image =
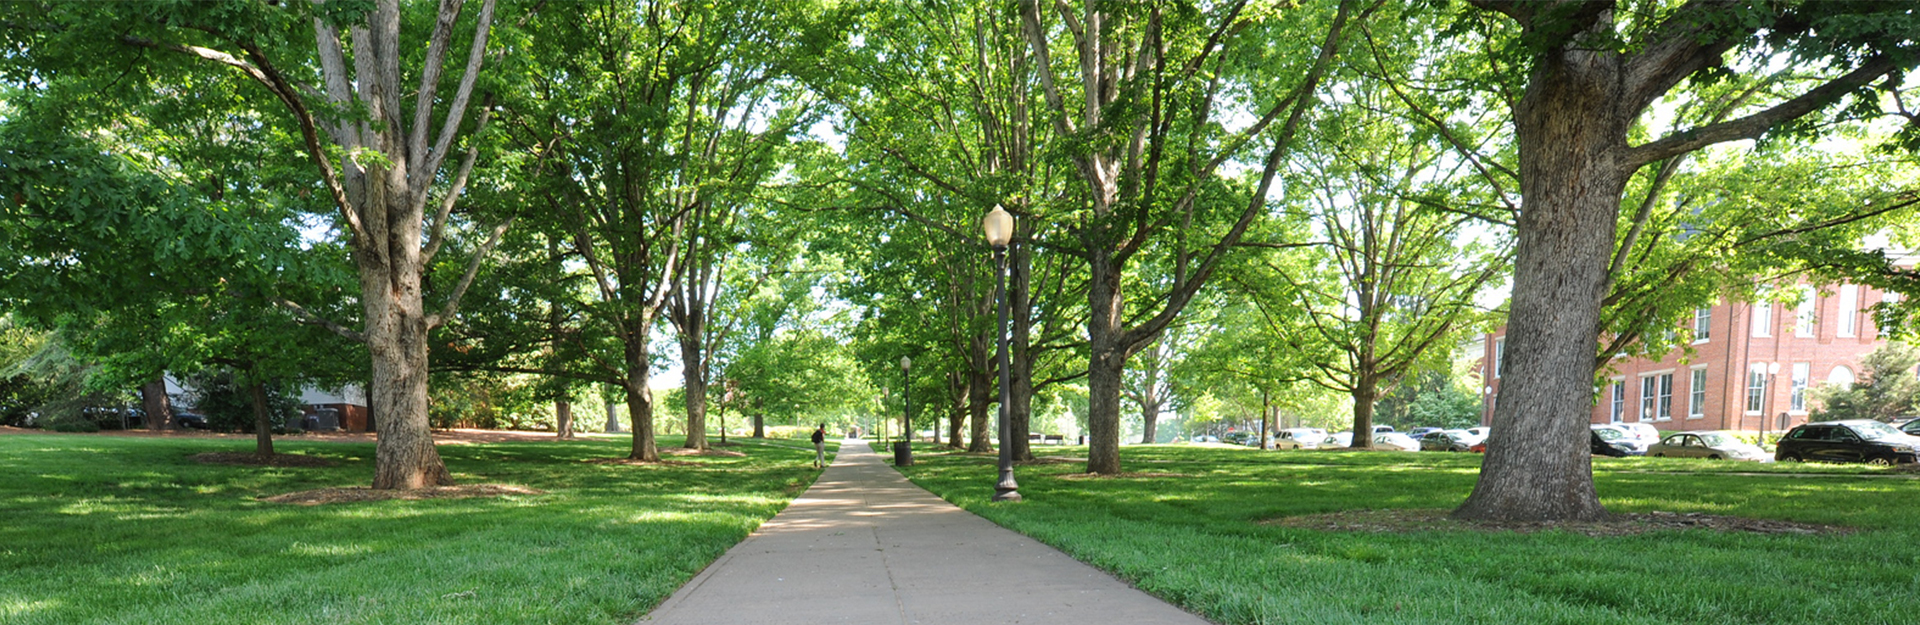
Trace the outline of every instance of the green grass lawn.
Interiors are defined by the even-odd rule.
[[[1123,447],[1123,470],[1163,476],[1069,480],[1084,463],[1024,465],[1016,470],[1025,502],[992,505],[993,458],[922,453],[905,473],[916,482],[960,506],[1068,552],[1147,591],[1222,623],[1920,623],[1920,482],[1880,469],[1818,465],[1770,465],[1673,459],[1595,459],[1597,490],[1613,512],[1698,512],[1849,526],[1858,532],[1810,536],[1685,530],[1601,538],[1563,531],[1533,533],[1433,530],[1396,534],[1311,530],[1260,523],[1274,518],[1359,509],[1456,507],[1469,495],[1480,458],[1471,454],[1360,452],[1284,452],[1179,446]],[[1039,448],[1037,453],[1084,460],[1085,447]]]
[[[276,449],[332,458],[340,463],[330,468],[258,468],[198,464],[188,457],[206,451],[251,451],[251,440],[116,437],[87,435],[0,435],[0,623],[612,623],[636,620],[813,482],[811,445],[802,440],[730,447],[747,457],[675,457],[695,465],[626,466],[585,461],[623,456],[630,442],[623,438],[439,446],[449,469],[459,483],[507,483],[543,490],[547,494],[488,498],[339,503],[312,507],[265,503],[258,497],[332,486],[365,486],[373,476],[373,444],[282,439]]]

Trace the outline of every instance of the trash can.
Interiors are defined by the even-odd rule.
[[[911,452],[910,442],[906,441],[898,441],[893,444],[894,460],[896,466],[912,466],[913,462]]]

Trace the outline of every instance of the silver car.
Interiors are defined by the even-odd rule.
[[[1655,457],[1678,457],[1759,461],[1772,461],[1771,455],[1760,447],[1744,442],[1729,432],[1719,431],[1673,433],[1647,449],[1647,455]]]

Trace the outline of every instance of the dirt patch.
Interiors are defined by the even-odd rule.
[[[1614,514],[1607,520],[1582,522],[1516,522],[1466,521],[1449,518],[1447,509],[1390,509],[1386,510],[1355,510],[1324,514],[1287,517],[1262,521],[1261,524],[1307,529],[1377,533],[1404,533],[1439,530],[1532,533],[1551,530],[1560,530],[1592,536],[1622,536],[1669,530],[1704,529],[1719,532],[1742,532],[1768,534],[1844,534],[1853,530],[1847,527],[1696,513],[1651,512]]]
[[[203,464],[286,467],[327,467],[336,466],[336,462],[330,459],[301,454],[277,453],[264,459],[252,453],[242,452],[209,452],[190,456],[194,461]]]
[[[719,457],[746,457],[746,454],[736,451],[714,449],[698,450],[683,448],[670,448],[660,450],[661,455],[680,456]]]
[[[1076,480],[1121,479],[1144,478],[1179,478],[1196,477],[1188,474],[1160,472],[1123,472],[1116,474],[1107,474],[1085,473],[1068,474],[1059,476],[1061,479]]]
[[[655,462],[644,461],[628,458],[594,458],[583,461],[592,464],[604,464],[634,466],[700,466],[705,463],[683,461],[663,460]]]
[[[262,498],[262,501],[310,506],[337,503],[393,500],[451,499],[513,495],[545,495],[545,491],[520,486],[499,484],[475,484],[473,485],[441,486],[418,489],[396,490],[377,490],[363,487],[345,488],[330,488],[302,491]]]

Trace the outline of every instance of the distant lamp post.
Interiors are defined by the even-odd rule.
[[[903,399],[904,405],[901,437],[895,444],[894,450],[896,466],[911,466],[913,463],[910,444],[912,439],[911,430],[911,390],[910,376],[911,360],[909,356],[903,355],[900,361],[900,366],[903,373]]]
[[[1006,253],[1013,236],[1014,217],[997,204],[983,219],[985,238],[993,250],[996,278],[996,307],[998,312],[997,339],[998,346],[997,359],[999,370],[999,395],[998,428],[1000,441],[999,456],[999,477],[992,501],[1019,501],[1023,498],[1017,491],[1018,486],[1013,475],[1011,437],[1008,406],[1010,385],[1009,354],[1007,341],[1008,309],[1006,298]]]
[[[1769,422],[1772,418],[1770,411],[1775,388],[1775,378],[1782,367],[1779,362],[1767,362],[1764,369],[1766,373],[1763,400],[1762,412],[1760,416],[1760,443],[1764,444]]]

